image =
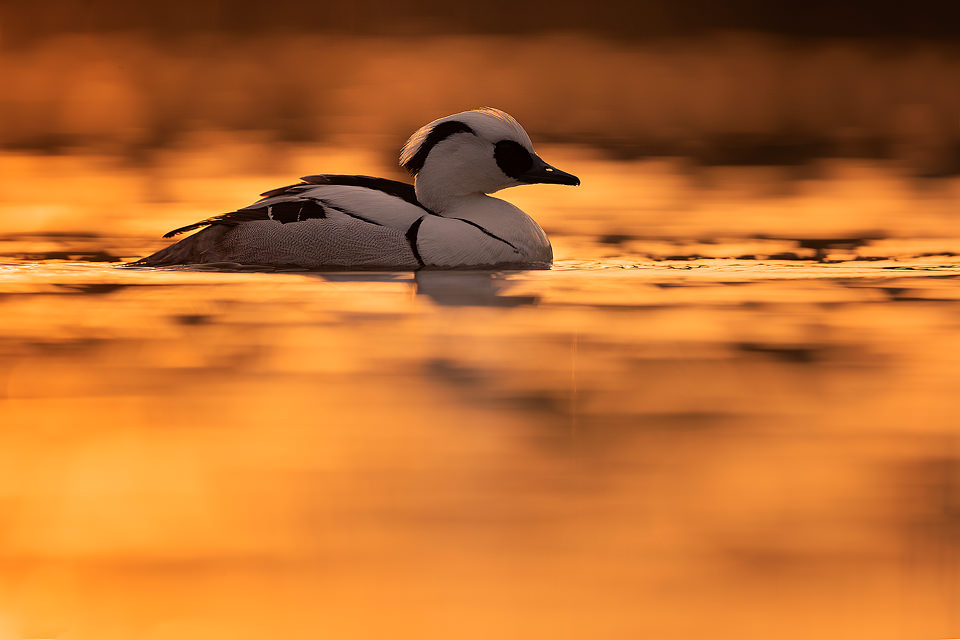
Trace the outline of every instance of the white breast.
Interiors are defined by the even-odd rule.
[[[520,209],[509,203],[500,199],[482,195],[464,202],[462,206],[445,213],[443,217],[427,216],[421,225],[418,244],[421,256],[426,264],[440,266],[549,263],[552,259],[552,248],[546,235],[540,226]]]
[[[477,265],[490,265],[525,261],[522,253],[506,242],[497,239],[464,221],[437,216],[427,216],[421,223],[417,237],[417,248],[425,265],[443,267]]]

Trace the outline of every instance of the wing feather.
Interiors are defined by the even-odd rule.
[[[397,181],[360,175],[325,175],[306,176],[303,183],[286,186],[264,192],[262,199],[238,210],[221,214],[173,230],[162,236],[168,238],[186,232],[213,225],[233,226],[259,220],[275,220],[282,223],[293,223],[316,218],[329,218],[336,212],[371,224],[405,229],[424,213],[432,213],[418,202],[413,185]]]

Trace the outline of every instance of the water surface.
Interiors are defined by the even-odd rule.
[[[540,151],[545,158],[582,176],[583,189],[531,187],[503,194],[540,219],[554,241],[558,262],[550,271],[292,272],[124,269],[119,264],[162,247],[161,232],[249,201],[258,192],[315,171],[320,149],[293,150],[283,171],[237,170],[246,146],[185,152],[144,168],[122,168],[98,157],[3,157],[0,250],[0,638],[194,639],[283,637],[938,638],[960,636],[960,453],[956,395],[960,385],[960,236],[956,215],[957,180],[914,181],[875,163],[823,162],[807,177],[768,168],[687,170],[670,161],[617,162],[567,146]],[[381,175],[391,170],[359,152],[335,158],[347,170]]]

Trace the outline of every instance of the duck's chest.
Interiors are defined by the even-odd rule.
[[[432,266],[484,265],[505,264],[546,263],[552,262],[552,250],[549,240],[543,230],[533,219],[517,208],[504,202],[509,208],[501,207],[478,211],[463,210],[446,213],[442,216],[425,216],[417,235],[417,245],[424,263]]]

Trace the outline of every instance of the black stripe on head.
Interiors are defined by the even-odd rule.
[[[505,175],[517,180],[533,166],[533,160],[529,152],[520,144],[512,140],[501,140],[495,146],[494,156],[498,166]]]
[[[442,122],[433,127],[420,146],[416,154],[408,161],[402,165],[408,172],[415,175],[422,169],[429,154],[436,145],[448,137],[457,133],[468,133],[476,135],[473,129],[463,122],[455,120],[451,120]]]

